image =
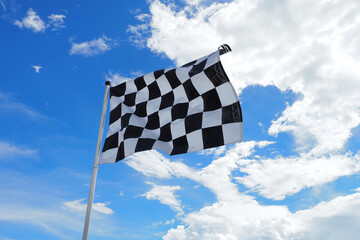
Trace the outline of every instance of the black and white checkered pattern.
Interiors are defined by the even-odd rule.
[[[133,153],[153,149],[160,150],[169,155],[199,151],[205,149],[242,141],[242,115],[238,98],[220,62],[219,50],[209,55],[186,64],[179,68],[159,70],[126,82],[110,88],[110,124],[99,163],[111,163],[121,160]]]

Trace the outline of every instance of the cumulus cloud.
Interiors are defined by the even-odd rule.
[[[137,19],[143,23],[141,24],[133,25],[129,25],[127,31],[127,32],[131,34],[130,39],[135,45],[141,48],[144,48],[146,45],[146,40],[145,36],[149,36],[150,27],[149,26],[149,22],[151,18],[152,17],[148,14],[141,14],[136,16]]]
[[[57,30],[65,27],[64,22],[64,18],[65,20],[66,16],[61,14],[52,14],[47,18],[49,19],[48,23],[45,23],[45,21],[41,19],[39,15],[31,8],[27,11],[27,16],[20,20],[17,20],[13,23],[20,28],[26,28],[31,30],[34,32],[44,32],[47,28],[51,28],[53,30]]]
[[[222,154],[226,151],[226,146],[219,146],[221,147],[206,149],[198,153],[201,155],[214,155],[216,157],[220,156]]]
[[[53,31],[54,30],[59,30],[57,29],[62,28],[67,27],[64,24],[64,20],[66,17],[65,15],[59,14],[50,14],[52,15],[48,16],[49,21],[47,25],[47,27],[51,27]]]
[[[199,170],[193,169],[180,162],[171,161],[156,151],[143,152],[127,161],[128,165],[148,176],[160,179],[167,179],[177,177],[183,177],[193,180],[206,187],[216,196],[217,202],[198,211],[187,213],[182,219],[183,223],[174,228],[170,229],[163,239],[312,239],[323,239],[329,231],[332,236],[340,236],[346,232],[340,229],[347,226],[349,231],[353,233],[359,226],[360,212],[349,213],[350,207],[344,207],[348,204],[354,208],[360,204],[360,197],[359,193],[337,197],[330,201],[321,203],[313,208],[291,213],[287,206],[261,205],[252,196],[246,195],[246,192],[240,192],[234,180],[242,184],[268,198],[279,200],[295,193],[306,187],[314,186],[333,181],[339,177],[353,174],[359,171],[359,156],[350,154],[314,158],[310,155],[298,157],[281,157],[274,159],[251,159],[258,148],[264,148],[275,143],[267,141],[250,141],[236,144],[225,152],[225,155],[212,161],[209,165]],[[180,206],[180,196],[174,196],[173,191],[180,188],[172,186],[163,186],[151,183],[153,189],[143,195],[150,199],[155,199],[167,205]],[[239,171],[247,174],[241,177],[232,177],[233,171]],[[338,228],[327,229],[326,224],[331,225],[340,224]],[[337,219],[349,218],[350,225]],[[352,240],[352,235],[348,234]]]
[[[174,211],[179,213],[177,214],[183,214],[184,212],[181,205],[181,202],[177,197],[174,192],[178,190],[182,190],[180,186],[161,186],[151,182],[147,182],[147,184],[151,185],[152,187],[153,188],[149,191],[141,195],[142,196],[148,198],[146,199],[154,200],[158,200],[163,204],[167,205]]]
[[[299,157],[279,157],[275,159],[247,160],[242,160],[238,161],[240,171],[247,174],[241,177],[234,177],[238,182],[265,197],[276,200],[283,200],[286,196],[295,194],[304,188],[319,185],[336,180],[339,177],[352,175],[360,172],[360,157],[358,153],[354,156],[350,154],[344,155],[336,155],[317,157],[307,155],[303,155]]]
[[[112,47],[116,46],[116,42],[113,40],[104,36],[103,36],[93,40],[79,43],[76,43],[72,42],[71,44],[70,55],[81,55],[89,57],[90,56],[98,55],[102,54],[107,51],[109,51]]]
[[[355,240],[358,236],[355,234],[360,226],[360,211],[358,210],[360,205],[360,194],[356,193],[350,195],[338,197],[328,202],[323,202],[312,208],[294,213],[292,213],[284,206],[263,206],[259,204],[254,200],[246,196],[239,196],[230,201],[221,201],[185,216],[184,221],[185,225],[179,225],[175,228],[170,229],[163,238],[164,240],[183,239],[194,239],[199,240],[206,239],[213,240],[222,239],[231,240],[242,239],[246,240],[263,239],[296,239],[303,240],[308,239],[312,240],[323,239],[344,239]]]
[[[185,0],[187,4],[192,5],[198,5],[204,0]]]
[[[185,226],[179,224],[176,228],[170,229],[163,239],[167,240],[174,239],[208,239],[212,240],[219,239],[227,240],[246,239],[277,239],[273,237],[282,233],[282,221],[286,221],[291,214],[286,207],[280,206],[262,206],[257,204],[254,200],[245,197],[235,199],[232,201],[221,201],[209,206],[203,208],[196,212],[188,214],[184,219]],[[279,229],[275,229],[276,225]]]
[[[136,170],[149,177],[155,177],[161,179],[167,179],[171,178],[175,176],[179,177],[182,176],[188,176],[194,173],[192,169],[186,165],[180,162],[171,161],[160,153],[158,151],[152,150],[153,151],[148,151],[136,153],[128,157],[129,160],[125,160],[125,163]]]
[[[224,156],[216,159],[209,165],[199,170],[192,168],[181,162],[171,161],[157,151],[152,151],[142,152],[134,154],[129,157],[130,160],[125,160],[128,165],[146,176],[161,179],[168,179],[176,177],[184,177],[200,183],[214,193],[218,200],[223,200],[232,199],[232,197],[238,193],[237,185],[231,181],[232,172],[238,168],[237,161],[240,159],[248,157],[252,155],[257,147],[263,148],[273,143],[272,142],[266,141],[255,142],[255,141],[236,143],[234,146],[228,150]]]
[[[109,72],[105,77],[106,81],[110,81],[112,85],[112,86],[117,85],[123,82],[125,82],[131,80],[131,78],[125,77],[121,75],[118,73]]]
[[[164,179],[173,177],[172,176],[172,174],[171,174],[173,170],[169,167],[170,161],[157,151],[145,151],[147,152],[142,152],[136,153],[128,157],[129,160],[125,160],[125,163],[134,169],[142,173],[146,176],[160,178]]]
[[[281,132],[292,132],[301,151],[310,151],[314,154],[321,154],[341,150],[346,142],[351,136],[351,130],[360,124],[360,95],[356,92],[360,87],[360,73],[358,39],[357,33],[360,25],[359,11],[360,6],[356,0],[339,1],[327,0],[317,3],[309,0],[283,1],[234,1],[222,3],[213,3],[208,6],[200,5],[193,7],[176,8],[156,0],[150,3],[151,18],[146,24],[142,22],[138,27],[145,30],[146,34],[133,34],[145,37],[147,46],[155,52],[164,53],[171,59],[180,64],[209,53],[223,43],[228,43],[234,51],[223,57],[223,63],[239,94],[247,86],[259,84],[263,86],[274,85],[283,91],[290,90],[302,96],[284,111],[278,119],[274,120],[269,130],[270,134],[275,135]]]
[[[197,182],[206,187],[216,195],[217,202],[198,211],[188,213],[182,218],[183,224],[169,230],[162,239],[319,239],[323,239],[328,232],[335,239],[347,232],[341,229],[348,226],[347,230],[353,233],[359,226],[360,212],[349,210],[360,205],[360,193],[337,197],[328,202],[323,202],[312,208],[292,213],[286,206],[264,205],[259,204],[253,197],[240,192],[237,185],[232,181],[235,180],[266,197],[280,200],[299,191],[304,188],[330,182],[339,177],[353,174],[359,171],[359,156],[350,154],[315,158],[309,156],[255,160],[251,159],[257,148],[264,148],[275,143],[266,141],[250,141],[236,144],[226,151],[225,155],[216,159],[209,165],[199,170],[193,169],[180,162],[171,161],[156,151],[145,152],[126,162],[131,166],[147,176],[162,179],[177,177],[184,177]],[[173,191],[181,189],[176,186],[165,186],[149,183],[154,188],[143,195],[149,199],[155,199],[175,209],[180,205],[180,196],[175,196]],[[241,177],[232,177],[233,171],[240,171],[247,174]],[[349,226],[346,222],[337,220],[345,218],[352,222]],[[339,226],[328,230],[327,225],[337,225]],[[351,239],[355,239],[352,234],[347,234]]]
[[[328,202],[322,202],[313,208],[299,211],[294,214],[294,223],[298,225],[298,227],[295,232],[298,235],[303,235],[302,239],[308,239],[312,240],[319,239],[324,239],[335,240],[340,238],[352,240],[357,238],[356,230],[360,225],[360,212],[358,207],[360,204],[360,194],[358,193],[338,197]]]
[[[34,10],[30,8],[27,13],[27,16],[25,17],[21,20],[17,20],[13,23],[16,25],[21,28],[26,28],[30,29],[34,32],[41,32],[45,31],[46,28],[45,23],[37,14]]]
[[[149,47],[153,52],[164,54],[179,65],[210,53],[223,43],[228,43],[234,52],[221,56],[222,62],[239,96],[245,88],[253,85],[274,86],[283,91],[291,90],[299,97],[271,122],[266,132],[275,137],[284,132],[293,133],[297,154],[290,156],[277,155],[274,159],[268,156],[251,157],[257,150],[275,143],[266,141],[260,142],[252,141],[236,144],[225,152],[213,149],[206,152],[219,156],[203,169],[193,169],[180,162],[173,162],[155,152],[145,161],[138,157],[131,158],[127,163],[148,177],[163,179],[182,177],[190,179],[207,188],[216,196],[216,202],[198,211],[185,214],[183,223],[168,231],[163,239],[350,239],[355,239],[360,220],[358,208],[360,200],[359,193],[336,197],[328,202],[323,202],[312,208],[292,213],[284,206],[265,206],[258,203],[254,198],[239,190],[239,184],[246,187],[264,197],[276,200],[281,200],[306,188],[319,186],[343,176],[353,175],[359,172],[359,154],[346,153],[346,144],[352,136],[352,130],[360,124],[360,96],[357,92],[360,87],[360,50],[359,46],[360,4],[355,0],[338,1],[334,0],[315,1],[307,0],[280,1],[242,0],[214,2],[192,0],[184,1],[184,8],[164,1],[156,0],[150,2],[150,16],[139,16],[140,25],[129,26],[128,32],[132,34],[134,43]],[[233,177],[234,172],[239,172],[241,176]]]
[[[193,171],[185,176],[201,184],[206,187],[215,194],[216,198],[220,201],[225,201],[233,199],[233,197],[238,195],[239,192],[238,187],[232,180],[232,174],[238,167],[237,162],[241,159],[251,156],[255,151],[256,148],[263,148],[273,143],[272,142],[266,141],[262,141],[258,142],[254,141],[249,141],[235,144],[234,146],[227,151],[225,155],[212,161],[209,165],[199,170]]]

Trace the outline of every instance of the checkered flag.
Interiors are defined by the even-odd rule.
[[[110,121],[109,130],[103,148],[99,163],[113,163],[123,159],[133,153],[153,149],[160,150],[169,155],[173,155],[192,152],[242,141],[242,115],[238,97],[225,72],[220,61],[220,54],[231,50],[227,45],[222,45],[218,51],[177,68],[159,70],[115,86],[110,88]]]

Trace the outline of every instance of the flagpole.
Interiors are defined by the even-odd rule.
[[[110,86],[110,82],[106,80],[105,87],[105,93],[103,103],[100,125],[98,135],[96,150],[93,168],[92,173],[90,188],[87,207],[83,233],[83,237],[82,240],[87,240],[88,238],[88,233],[91,213],[94,195],[97,176],[99,158],[102,139],[104,127],[105,117],[107,107],[109,91]]]

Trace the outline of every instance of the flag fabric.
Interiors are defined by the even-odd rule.
[[[100,159],[99,164],[117,162],[136,152],[154,149],[160,150],[169,155],[173,155],[192,152],[242,141],[243,137],[242,126],[242,114],[238,97],[223,68],[220,59],[220,49],[210,55],[203,57],[177,68],[159,70],[115,86],[110,88],[110,119],[109,128]]]

